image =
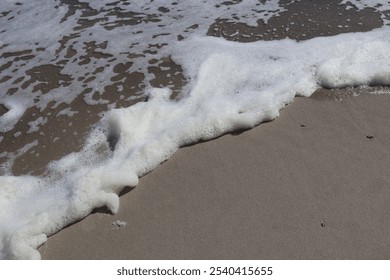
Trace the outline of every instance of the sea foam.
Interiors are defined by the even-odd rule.
[[[160,51],[182,67],[188,82],[176,100],[170,100],[171,89],[148,87],[144,93],[149,99],[145,102],[140,102],[128,108],[108,110],[90,132],[82,149],[50,163],[44,176],[0,176],[0,259],[37,259],[41,257],[36,249],[45,242],[48,236],[91,213],[94,208],[105,206],[114,214],[119,208],[118,193],[126,186],[137,186],[138,179],[172,156],[181,146],[211,139],[238,129],[252,128],[264,121],[276,118],[283,107],[292,102],[295,96],[309,96],[320,87],[341,87],[377,84],[390,85],[390,28],[383,28],[365,33],[353,33],[298,42],[288,39],[265,42],[245,43],[230,42],[223,39],[204,36],[206,27],[215,20],[214,10],[223,14],[246,12],[248,25],[255,24],[254,17],[258,12],[248,12],[248,8],[261,2],[248,0],[232,6],[230,10],[225,7],[215,10],[211,4],[208,10],[188,0],[170,8],[176,9],[172,16],[191,16],[196,10],[204,15],[204,27],[200,24],[199,30],[190,34],[180,42],[173,40],[174,29],[187,30],[187,21],[181,27],[164,20],[173,35],[153,38],[157,33],[157,24],[151,25],[155,30],[131,39],[113,35],[123,35],[125,28],[118,27],[116,33],[107,31],[100,25],[85,29],[69,40],[69,44],[80,52],[74,60],[79,62],[87,50],[82,46],[84,42],[75,40],[79,36],[100,42],[108,41],[105,51],[122,59],[120,53],[133,41],[166,43]],[[48,24],[39,23],[36,30],[24,42],[15,32],[28,28],[24,23],[8,28],[3,38],[7,44],[0,46],[5,51],[21,51],[37,42],[47,51],[32,50],[37,60],[15,63],[12,67],[16,76],[20,76],[38,61],[47,59],[57,52],[62,33],[71,34],[78,25],[78,12],[71,14],[61,6],[56,15],[52,13],[53,4],[46,0],[41,15],[37,10],[29,1],[20,1],[27,5],[14,9],[10,15],[16,15],[18,10],[26,14],[32,23],[39,14]],[[25,96],[21,92],[13,95],[3,94],[2,102],[10,110],[0,118],[2,131],[10,130],[38,96],[37,104],[43,108],[50,102],[66,102],[78,95],[70,93],[68,97],[62,96],[67,87],[59,87],[46,97],[37,93]],[[79,68],[70,62],[64,65],[61,73],[65,75],[83,75],[108,62],[95,59],[96,64],[91,63]],[[79,1],[88,4],[101,13],[91,16],[90,20],[102,20],[100,15],[105,14],[108,23],[115,23],[117,18],[107,11],[107,1]],[[143,2],[132,1],[129,10],[142,13],[149,9],[149,17],[158,12],[158,6],[149,6]],[[103,81],[112,79],[112,65],[99,74],[99,82],[87,82],[97,91],[103,86]],[[275,17],[281,10],[276,1],[265,1]],[[46,120],[38,119],[30,126],[37,130]],[[147,30],[146,18],[142,18],[137,28]],[[145,70],[141,60],[135,59],[133,67]],[[64,24],[47,33],[51,26],[64,20]],[[65,55],[63,50],[58,52],[56,61],[62,59]],[[15,3],[10,0],[5,0],[4,7]],[[25,93],[29,92],[34,85],[25,88]],[[166,1],[154,1],[164,6]],[[78,88],[75,81],[71,88]],[[223,1],[211,1],[214,5]],[[45,37],[37,38],[43,32]]]
[[[388,15],[388,13],[390,1],[378,0],[343,0],[340,4],[352,5],[353,6],[360,10],[368,8],[369,9],[374,9],[381,13],[381,17],[385,25],[390,25],[390,18]]]
[[[171,157],[180,146],[203,140],[208,140],[237,129],[250,128],[266,120],[271,120],[279,115],[279,110],[292,101],[296,95],[309,96],[320,86],[332,87],[368,84],[390,85],[390,52],[390,29],[384,28],[366,33],[347,34],[298,42],[288,39],[277,41],[249,43],[235,43],[216,38],[196,36],[175,44],[170,51],[174,60],[182,65],[186,74],[192,81],[187,92],[178,100],[169,100],[170,89],[150,88],[148,92],[149,100],[130,107],[108,111],[91,133],[82,151],[71,154],[51,164],[48,177],[12,176],[0,177],[0,204],[2,211],[0,215],[0,250],[2,258],[40,258],[35,249],[45,241],[47,236],[59,230],[66,225],[87,215],[95,208],[105,205],[115,214],[119,206],[117,193],[125,186],[136,186],[139,177],[154,169],[157,165]],[[105,150],[110,155],[100,158],[101,150]]]

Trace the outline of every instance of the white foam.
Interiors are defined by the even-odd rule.
[[[35,132],[39,130],[40,126],[45,125],[43,124],[47,123],[47,117],[43,117],[41,116],[36,119],[32,121],[28,122],[28,126],[30,127],[27,133],[30,133]]]
[[[257,25],[257,20],[266,21],[273,16],[277,16],[283,10],[276,0],[268,0],[263,3],[256,0],[247,0],[231,5],[221,5],[225,0],[202,1],[202,6],[192,1],[176,1],[178,5],[172,5],[173,1],[162,0],[154,1],[153,5],[146,1],[117,2],[117,8],[124,13],[139,13],[139,22],[135,25],[120,25],[121,18],[112,14],[112,7],[105,5],[111,2],[106,0],[94,1],[82,1],[98,11],[97,15],[87,17],[91,21],[95,20],[99,23],[87,28],[80,28],[81,11],[77,9],[73,15],[69,7],[58,0],[26,0],[14,1],[8,0],[0,2],[0,10],[10,13],[0,18],[1,34],[1,51],[6,52],[16,52],[30,50],[29,55],[34,55],[34,59],[14,61],[14,57],[3,58],[2,64],[13,61],[8,73],[0,74],[0,79],[12,72],[13,78],[0,84],[0,102],[10,102],[6,93],[7,89],[15,87],[13,83],[19,78],[26,80],[26,71],[40,65],[54,65],[59,62],[64,63],[60,73],[71,78],[71,85],[64,87],[60,86],[43,95],[33,89],[39,82],[32,83],[25,88],[20,88],[13,96],[19,100],[19,110],[0,117],[0,125],[3,132],[11,130],[27,109],[35,106],[43,110],[51,102],[68,104],[73,100],[86,88],[93,89],[92,93],[85,96],[85,100],[89,105],[107,104],[107,100],[101,99],[95,100],[90,97],[96,91],[95,98],[104,91],[105,86],[112,84],[110,79],[114,76],[112,58],[118,61],[128,61],[129,50],[137,56],[132,59],[133,64],[130,71],[142,71],[146,75],[145,80],[146,85],[154,76],[148,73],[146,61],[154,57],[160,58],[165,52],[161,51],[157,54],[144,52],[150,45],[163,46],[176,40],[179,31],[184,36],[193,33],[205,34],[209,26],[218,18],[230,20],[233,16],[250,25]],[[96,50],[108,55],[108,57],[91,57],[91,62],[79,64],[88,54],[85,43],[96,42],[96,45],[107,45],[103,47],[97,47]],[[70,47],[77,52],[70,60],[67,56],[67,51]],[[85,82],[77,78],[95,76],[93,81]],[[167,7],[171,12],[165,16],[158,8]],[[98,66],[104,68],[103,72],[91,75]],[[147,21],[148,17],[155,21]],[[189,28],[196,24],[197,28]],[[163,32],[165,36],[158,36]],[[63,48],[59,42],[63,41]]]
[[[76,114],[78,114],[78,111],[72,111],[71,108],[66,108],[57,113],[56,117],[57,115],[57,117],[65,115],[66,116],[71,117]]]
[[[23,103],[18,100],[16,100],[13,98],[4,98],[2,102],[2,104],[6,107],[8,111],[0,117],[0,132],[5,132],[9,130],[14,127],[14,126],[22,116],[26,108]]]
[[[367,8],[374,9],[381,14],[381,17],[385,25],[390,25],[390,17],[385,15],[390,12],[390,1],[382,0],[344,0],[339,4],[347,4],[352,5],[358,9],[359,10],[365,9]],[[351,9],[351,6],[348,6],[347,9]]]
[[[0,18],[1,52],[16,52],[30,50],[29,55],[36,56],[32,59],[15,61],[13,56],[2,58],[2,65],[13,62],[9,70],[0,74],[0,79],[12,73],[12,78],[0,84],[0,103],[11,103],[17,100],[18,110],[0,117],[1,131],[4,132],[12,129],[27,109],[35,106],[42,110],[52,102],[69,104],[87,88],[92,89],[92,93],[85,95],[85,100],[89,105],[108,104],[107,100],[99,97],[106,86],[113,84],[111,78],[115,76],[112,59],[116,61],[129,61],[129,53],[135,55],[130,59],[133,63],[128,72],[139,71],[145,74],[144,84],[148,84],[155,76],[147,71],[148,64],[144,61],[168,55],[164,47],[177,40],[178,34],[186,38],[192,34],[205,35],[208,29],[217,19],[257,26],[258,20],[266,22],[272,17],[277,16],[286,9],[275,0],[260,1],[256,0],[246,0],[223,6],[224,0],[200,1],[179,1],[155,0],[152,5],[147,1],[119,1],[115,7],[123,13],[135,13],[133,19],[139,19],[134,25],[120,24],[122,18],[112,13],[114,7],[106,5],[113,1],[104,0],[94,1],[90,0],[80,1],[99,11],[96,15],[82,16],[81,10],[76,10],[72,15],[70,7],[58,0],[28,0],[12,1],[0,1],[0,10],[10,13]],[[16,87],[14,83],[17,79],[24,78],[23,83],[27,80],[26,71],[40,65],[55,65],[60,62],[65,63],[60,71],[61,75],[69,75],[71,85],[58,87],[45,94],[35,91],[36,82],[20,87],[10,100],[6,90]],[[342,3],[351,3],[360,9],[375,6],[385,19],[384,13],[390,6],[378,0],[346,1]],[[96,51],[109,55],[105,57],[90,57],[90,62],[80,64],[88,54],[86,43],[96,42]],[[98,22],[87,28],[80,26],[80,18]],[[161,46],[157,53],[145,53],[145,49],[154,49],[149,46]],[[76,52],[70,59],[67,55],[70,48]],[[92,74],[99,67],[103,68],[103,72]],[[165,14],[161,8],[169,9]],[[95,76],[94,81],[86,79]],[[138,98],[133,96],[126,99]],[[85,76],[84,80],[78,79]]]
[[[0,78],[13,72],[13,78],[0,84],[0,101],[9,110],[0,117],[1,132],[11,130],[28,107],[36,106],[42,110],[51,102],[68,104],[86,88],[93,90],[83,97],[91,104],[109,104],[102,98],[94,100],[112,81],[114,63],[109,60],[128,61],[129,52],[134,53],[129,71],[141,71],[149,82],[154,76],[147,71],[148,59],[169,56],[183,68],[188,83],[176,101],[169,100],[170,88],[148,88],[143,94],[148,95],[148,101],[139,103],[129,108],[113,109],[105,113],[101,120],[89,134],[81,151],[73,153],[49,164],[45,177],[11,176],[12,161],[33,146],[38,144],[37,140],[13,153],[1,153],[0,156],[10,158],[0,169],[6,176],[0,177],[0,259],[40,258],[36,249],[50,235],[67,225],[88,215],[94,208],[106,205],[114,214],[119,208],[118,194],[124,186],[136,186],[139,178],[173,155],[180,146],[214,138],[237,129],[250,128],[266,120],[271,120],[279,116],[279,110],[292,101],[296,95],[309,96],[320,86],[337,87],[376,84],[390,85],[390,30],[385,28],[365,33],[354,33],[325,38],[318,38],[298,43],[288,39],[268,42],[236,43],[205,36],[207,29],[217,18],[230,20],[233,16],[250,25],[256,25],[259,18],[266,22],[271,16],[276,16],[283,10],[276,1],[262,1],[246,0],[237,4],[215,7],[224,0],[203,1],[201,6],[193,1],[177,1],[177,5],[172,5],[172,1],[155,0],[153,6],[143,1],[119,2],[120,11],[139,13],[139,22],[135,25],[116,26],[121,19],[113,15],[105,0],[84,1],[100,12],[87,18],[100,23],[77,31],[80,10],[72,15],[66,6],[55,0],[20,0],[21,6],[10,0],[0,2],[1,10],[10,11],[10,15],[0,18],[0,28],[5,30],[2,34],[1,51],[8,52],[31,50],[32,59],[14,61],[13,57],[3,58],[2,65],[12,61],[12,65]],[[67,59],[59,74],[70,76],[71,85],[58,87],[45,94],[33,91],[38,82],[33,82],[12,95],[6,93],[16,79],[26,76],[26,71],[38,65],[54,64]],[[108,46],[96,48],[109,57],[92,57],[88,64],[79,64],[88,53],[84,43],[93,41]],[[41,116],[30,124],[34,131],[44,124],[45,118]],[[156,54],[144,52],[149,44],[162,46]],[[76,55],[68,60],[66,51],[70,47],[76,50]],[[95,76],[95,80],[84,83],[77,78]],[[68,36],[63,50],[58,41]],[[58,115],[73,113],[68,107]],[[170,12],[165,15],[159,7],[169,8]],[[91,74],[99,67],[104,67],[103,72]],[[183,35],[185,40],[177,42],[177,34]],[[116,106],[112,102],[108,107]]]
[[[188,90],[182,93],[181,99],[177,101],[169,100],[170,90],[153,88],[148,90],[149,100],[127,108],[108,111],[91,133],[82,151],[73,153],[50,165],[48,176],[43,178],[27,176],[18,177],[10,176],[0,177],[0,237],[0,258],[39,258],[39,254],[34,249],[45,241],[46,237],[70,223],[87,215],[95,208],[105,205],[115,214],[119,205],[117,193],[126,185],[135,186],[139,177],[150,171],[163,161],[169,159],[180,146],[202,140],[207,140],[236,129],[250,128],[266,120],[271,120],[279,115],[279,110],[292,101],[295,95],[308,96],[320,86],[343,86],[375,83],[390,84],[390,63],[383,63],[390,60],[390,30],[385,28],[370,32],[340,35],[327,38],[318,38],[299,43],[288,39],[277,41],[249,43],[235,43],[216,38],[195,36],[172,46],[170,51],[174,60],[182,65],[186,74],[191,80]]]
[[[0,153],[0,158],[7,158],[7,160],[1,164],[0,165],[0,173],[6,175],[12,175],[11,169],[13,164],[16,159],[27,152],[33,147],[38,145],[38,140],[31,141],[33,142],[28,143],[21,148],[13,152],[4,152]],[[21,132],[16,132],[19,133]],[[13,136],[16,137],[18,136]]]

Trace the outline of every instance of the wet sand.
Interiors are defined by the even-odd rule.
[[[95,213],[55,234],[39,249],[43,259],[388,259],[390,255],[389,184],[390,143],[389,118],[390,95],[371,95],[351,96],[352,90],[320,90],[310,98],[296,98],[294,102],[281,111],[281,116],[272,122],[262,124],[254,129],[180,149],[172,158],[141,179],[139,185],[122,196],[119,213],[113,216],[100,209]],[[67,105],[55,107],[49,105],[43,110],[30,107],[13,130],[5,133],[1,151],[12,153],[36,138],[39,144],[15,160],[12,170],[13,174],[43,174],[47,163],[80,148],[86,132],[99,118],[99,114],[107,109],[107,105],[86,105],[83,98],[88,88],[70,103],[71,110],[77,113],[70,118],[59,114]],[[283,2],[289,10],[265,24],[259,20],[256,29],[237,22],[218,21],[209,28],[208,35],[244,42],[285,38],[300,40],[349,32],[364,32],[383,25],[379,15],[370,9],[359,11],[338,6],[339,0],[331,0],[313,5],[311,0]],[[159,61],[150,61],[148,71],[155,74],[156,79],[151,81],[152,86],[172,86],[176,94],[184,83],[180,68],[166,57]],[[125,65],[119,62],[118,78],[129,77],[122,83],[127,94],[137,96],[144,88],[142,72],[128,73]],[[114,83],[104,88],[103,94],[110,101],[117,101],[117,107],[130,105],[144,98],[120,102]],[[48,118],[39,131],[28,134],[28,123],[40,115]],[[56,87],[61,82],[66,82],[66,77],[57,76],[43,76]],[[120,227],[113,223],[117,220],[128,223]],[[89,55],[97,55],[92,45]],[[169,65],[171,70],[166,73],[161,71]],[[26,54],[18,54],[15,59],[20,59]],[[167,76],[174,77],[174,73],[179,73],[173,81]],[[0,106],[0,115],[7,111]],[[48,88],[39,88],[42,93]],[[19,131],[23,137],[15,136]],[[1,71],[9,71],[2,66]]]
[[[262,124],[254,129],[233,135],[226,135],[215,140],[180,149],[173,157],[142,179],[137,187],[121,197],[120,212],[113,216],[100,211],[52,236],[40,249],[43,259],[386,259],[390,258],[390,222],[388,218],[390,193],[389,188],[390,176],[388,169],[390,162],[389,95],[363,95],[352,97],[354,89],[333,91],[320,90],[310,98],[296,98],[294,102],[281,111],[281,116],[272,122]],[[268,40],[288,37],[299,40],[348,32],[365,31],[381,26],[380,16],[369,9],[360,12],[353,9],[347,11],[334,0],[315,8],[310,1],[295,2],[280,17],[272,18],[266,26],[262,21],[256,29],[238,23],[216,22],[207,34],[240,41]],[[114,224],[117,220],[128,223],[120,228]],[[362,89],[360,93],[371,91]]]
[[[94,92],[91,84],[105,68],[100,66],[87,75],[77,79],[85,82],[81,88],[71,86],[71,76],[61,74],[61,68],[74,59],[79,59],[78,65],[88,65],[92,59],[110,58],[110,54],[104,53],[105,45],[94,42],[85,42],[86,55],[82,56],[75,51],[72,45],[67,45],[73,37],[78,37],[80,30],[87,30],[95,21],[105,26],[106,20],[101,18],[89,20],[89,17],[100,13],[82,2],[62,0],[62,4],[68,6],[70,15],[77,11],[81,13],[77,29],[71,34],[62,38],[60,46],[56,53],[67,50],[65,57],[56,62],[50,61],[27,70],[24,79],[17,79],[4,89],[10,95],[22,92],[30,85],[32,93],[45,94],[62,86],[69,87],[69,92],[76,92],[78,96],[58,105],[52,101],[42,108],[38,97],[36,106],[29,108],[13,129],[4,133],[0,148],[0,152],[6,152],[0,159],[0,165],[15,156],[12,167],[9,171],[14,175],[42,175],[48,163],[80,149],[87,133],[100,117],[100,113],[107,111],[109,104],[97,102],[101,98],[108,101],[117,108],[130,106],[146,98],[141,94],[145,88],[145,73],[129,70],[133,58],[143,54],[134,54],[130,47],[126,61],[111,60],[105,67],[113,66],[114,77],[102,81],[102,90]],[[222,37],[230,41],[251,42],[261,40],[274,40],[286,38],[297,40],[304,40],[320,36],[330,36],[348,32],[366,32],[383,25],[380,14],[371,9],[358,10],[354,8],[347,10],[345,5],[339,5],[341,0],[316,1],[308,0],[294,1],[282,0],[281,4],[285,10],[265,23],[259,19],[256,27],[245,25],[237,19],[221,19],[212,24],[207,32],[209,36]],[[168,57],[162,57],[145,62],[149,73],[153,74],[155,78],[149,82],[152,87],[170,87],[175,97],[186,83],[181,67],[177,65]],[[30,55],[32,49],[21,52],[11,53],[0,53],[0,57],[12,57],[12,61],[0,66],[0,73],[4,74],[6,79],[0,83],[4,83],[14,75],[13,62],[35,59]],[[132,15],[123,15],[113,7],[112,13],[116,13],[123,21],[111,23],[132,25]],[[36,140],[39,143],[20,155],[15,154],[16,151]],[[31,131],[30,123],[40,116],[45,120],[38,125],[39,130]],[[68,107],[73,114],[70,118],[61,112]],[[97,104],[86,104],[86,96],[91,95],[88,99],[95,100]],[[8,110],[0,103],[0,116]],[[178,40],[185,38],[191,33],[178,34]],[[151,47],[142,52],[159,52]],[[117,89],[122,88],[122,93]]]
[[[273,121],[236,135],[226,135],[215,140],[180,149],[172,158],[141,179],[138,186],[122,197],[119,213],[113,216],[105,213],[96,213],[54,235],[40,249],[43,259],[386,259],[390,258],[389,182],[390,150],[389,112],[390,95],[361,95],[353,98],[344,90],[333,91],[321,90],[310,98],[298,98],[290,105],[281,111],[281,116]],[[118,220],[126,222],[126,226],[119,228],[112,223]]]

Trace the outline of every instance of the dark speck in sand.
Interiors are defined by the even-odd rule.
[[[325,223],[323,222],[321,222],[321,227],[325,227]]]
[[[127,223],[123,221],[117,220],[113,222],[112,225],[113,229],[115,230],[119,229],[124,228],[127,226]]]
[[[305,128],[306,126],[306,124],[300,124],[301,129],[302,128]]]
[[[366,138],[371,140],[375,138],[375,136],[371,135],[367,135]]]

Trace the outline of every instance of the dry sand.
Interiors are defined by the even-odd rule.
[[[40,249],[43,259],[386,259],[390,258],[390,203],[390,174],[387,169],[390,165],[389,95],[362,95],[351,98],[346,90],[331,91],[321,90],[310,98],[298,98],[283,110],[279,118],[237,135],[226,135],[215,140],[180,149],[171,159],[140,180],[140,184],[129,193],[121,197],[121,207],[117,215],[96,213],[54,235]],[[115,220],[125,221],[127,226],[119,228],[112,225]]]

